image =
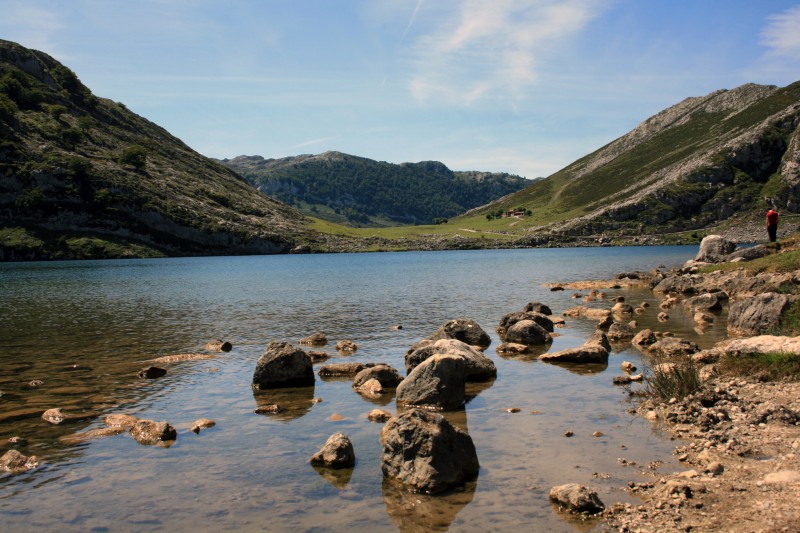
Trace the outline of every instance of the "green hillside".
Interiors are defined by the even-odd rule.
[[[305,219],[300,213],[256,191],[244,179],[225,167],[201,155],[158,126],[128,110],[123,104],[94,96],[73,72],[46,54],[0,40],[0,259],[21,259],[171,255],[201,255],[285,252],[300,244],[312,242],[318,237],[305,228]]]
[[[414,163],[392,164],[336,152],[328,152],[318,155],[306,155],[277,159],[265,159],[259,156],[241,156],[220,161],[244,177],[262,192],[297,208],[306,214],[330,221],[357,227],[374,227],[410,224],[430,224],[450,218],[524,188],[531,182],[521,177],[503,173],[473,172],[454,172],[441,163],[433,161]]]
[[[563,231],[570,234],[583,235],[611,232],[620,235],[653,234],[706,228],[743,213],[765,210],[767,201],[783,211],[797,212],[798,196],[796,168],[790,163],[797,160],[797,130],[800,113],[800,81],[783,88],[749,84],[730,91],[718,91],[705,97],[687,99],[649,119],[625,136],[584,157],[546,179],[538,181],[524,190],[477,210],[457,222],[466,224],[507,209],[523,206],[533,213],[515,224],[515,231],[534,228]],[[499,228],[508,224],[499,219],[493,224]]]

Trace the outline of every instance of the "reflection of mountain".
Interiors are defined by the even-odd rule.
[[[399,486],[384,478],[382,486],[384,502],[389,516],[402,533],[412,532],[447,531],[454,520],[458,512],[469,504],[473,499],[477,481],[472,481],[451,492],[435,496],[406,492]]]
[[[279,407],[273,412],[265,412],[264,414],[279,420],[286,421],[294,420],[303,416],[309,412],[314,403],[314,396],[315,386],[299,387],[276,389],[272,389],[261,391],[252,390],[258,408],[265,407],[272,405],[276,405]]]

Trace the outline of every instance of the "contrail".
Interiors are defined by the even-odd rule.
[[[407,34],[413,25],[415,21],[417,15],[422,5],[423,0],[417,0],[417,3],[413,12],[412,13],[408,23],[400,39],[400,43],[402,43]]]

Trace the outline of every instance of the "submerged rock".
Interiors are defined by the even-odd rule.
[[[350,468],[354,466],[356,459],[352,443],[348,437],[342,433],[336,433],[330,436],[322,448],[310,458],[310,462],[315,465],[324,466],[331,468]]]
[[[354,341],[344,339],[346,340],[341,340],[337,342],[335,348],[339,353],[344,354],[350,354],[355,353],[358,349],[358,347]]]
[[[193,433],[199,434],[200,430],[213,427],[216,425],[216,422],[213,420],[205,418],[201,418],[193,422],[190,427],[190,431],[195,432]]]
[[[232,350],[232,343],[218,339],[213,339],[206,343],[204,347],[207,351],[218,352],[228,352]]]
[[[253,389],[260,390],[287,387],[300,387],[313,385],[315,381],[312,363],[307,354],[302,350],[294,347],[286,342],[273,341],[269,343],[266,353],[258,359],[253,377]]]
[[[345,377],[354,376],[366,368],[375,366],[375,363],[363,363],[350,362],[346,363],[334,363],[325,365],[320,368],[318,372],[320,377]]]
[[[36,456],[26,456],[16,450],[12,449],[5,452],[1,458],[0,456],[0,471],[4,471],[17,474],[30,470],[38,466],[39,462]]]
[[[381,433],[381,442],[383,449],[381,457],[382,469],[384,476],[406,486],[409,490],[426,493],[439,493],[476,477],[480,467],[476,451],[472,439],[466,432],[453,426],[441,415],[417,409],[412,409],[388,421]]]
[[[318,332],[299,340],[299,344],[303,345],[316,346],[324,346],[328,341],[327,337],[324,333]]]
[[[151,366],[138,371],[138,377],[144,379],[156,379],[164,376],[167,374],[167,370],[159,367]]]
[[[140,419],[128,430],[131,436],[139,443],[145,445],[153,445],[168,441],[174,441],[177,437],[177,432],[174,427],[164,421],[160,422],[156,422],[151,420],[144,420]]]

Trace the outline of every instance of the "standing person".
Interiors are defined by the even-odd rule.
[[[779,213],[770,208],[766,215],[766,220],[767,230],[769,237],[769,242],[776,242],[778,222],[779,217]]]

